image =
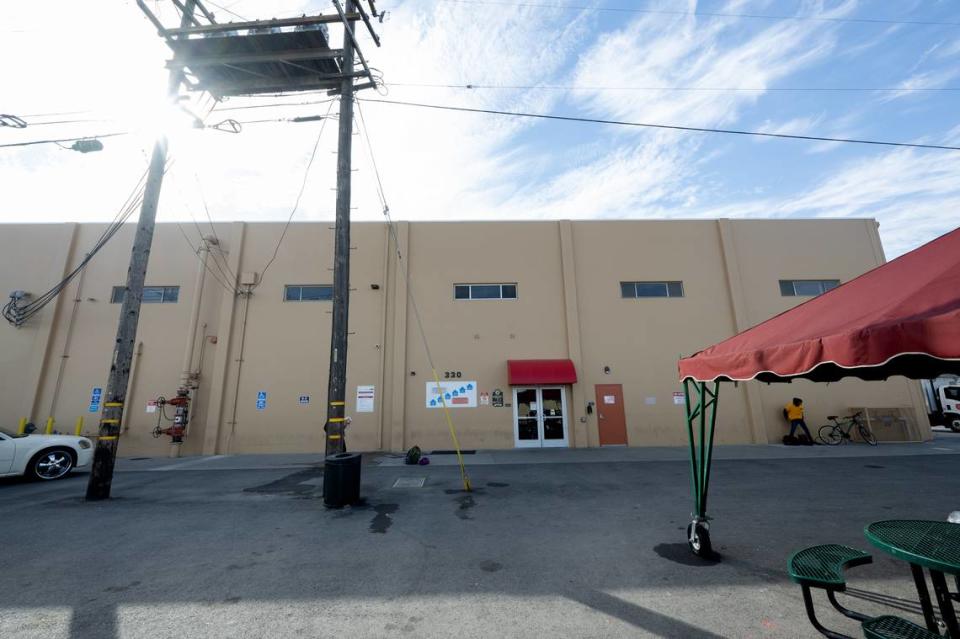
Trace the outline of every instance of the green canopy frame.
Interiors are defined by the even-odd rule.
[[[699,556],[710,557],[713,553],[709,533],[709,522],[706,513],[719,391],[719,382],[699,382],[688,379],[683,379],[686,411],[686,421],[690,450],[693,505],[693,518],[687,529],[688,542],[692,551]]]

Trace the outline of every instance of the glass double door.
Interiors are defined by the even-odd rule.
[[[565,393],[563,387],[540,386],[536,387],[513,387],[515,434],[515,446],[520,447],[567,447],[568,443]]]

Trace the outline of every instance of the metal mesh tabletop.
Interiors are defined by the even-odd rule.
[[[952,574],[960,574],[960,524],[936,521],[914,520],[890,520],[875,522],[868,525],[864,530],[865,535],[869,541],[880,549],[900,559],[935,570]]]

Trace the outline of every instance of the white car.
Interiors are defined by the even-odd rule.
[[[41,434],[19,435],[0,428],[0,477],[25,475],[30,478],[40,480],[54,480],[66,476],[72,469],[88,466],[91,462],[93,454],[92,442],[84,437],[64,435],[47,435]]]

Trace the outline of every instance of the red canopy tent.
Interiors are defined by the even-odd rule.
[[[899,375],[922,380],[945,374],[960,374],[960,227],[911,252],[743,332],[680,361],[678,370],[687,395],[687,422],[691,452],[695,513],[687,535],[695,553],[710,554],[708,527],[705,514],[719,382],[753,380],[785,383],[797,378],[826,383],[848,377],[873,381]],[[699,420],[699,457],[693,424]]]

